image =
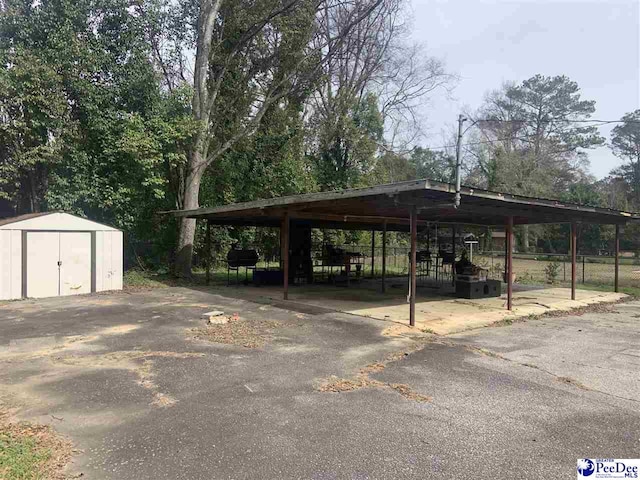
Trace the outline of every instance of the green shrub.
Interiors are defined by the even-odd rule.
[[[553,261],[548,263],[544,270],[548,283],[552,284],[556,283],[561,265],[559,261]]]

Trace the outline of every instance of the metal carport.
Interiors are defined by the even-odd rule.
[[[175,216],[207,220],[208,225],[281,227],[281,243],[284,272],[284,299],[288,299],[288,233],[291,220],[303,220],[313,228],[358,229],[383,231],[383,246],[386,231],[411,232],[410,285],[410,325],[415,323],[416,254],[417,230],[420,225],[435,224],[491,226],[504,226],[507,233],[507,308],[512,309],[512,257],[513,225],[571,223],[572,299],[575,299],[576,277],[576,227],[578,223],[615,225],[615,290],[618,291],[618,266],[620,227],[636,217],[627,212],[550,200],[464,187],[460,189],[461,203],[455,207],[456,186],[451,184],[422,179],[367,187],[287,196],[221,206],[168,212]]]

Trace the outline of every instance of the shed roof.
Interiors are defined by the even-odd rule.
[[[54,213],[53,211],[51,212],[42,212],[25,214],[13,217],[4,218],[0,219],[0,226],[6,225],[31,219],[36,218]]]
[[[414,204],[418,210],[418,220],[422,223],[450,223],[493,226],[504,225],[507,217],[513,217],[515,224],[533,224],[579,222],[602,224],[624,224],[637,217],[631,213],[552,200],[490,191],[468,187],[461,188],[462,201],[458,209],[453,207],[455,185],[422,179],[367,187],[287,196],[207,208],[168,212],[178,217],[199,218],[207,219],[215,224],[246,226],[279,226],[285,211],[289,212],[290,218],[302,221],[319,228],[372,229],[380,227],[386,222],[388,230],[404,231],[408,229],[409,210]]]
[[[57,211],[52,211],[48,212],[41,212],[0,219],[0,230],[18,230],[63,231],[118,231],[115,228],[74,215]]]

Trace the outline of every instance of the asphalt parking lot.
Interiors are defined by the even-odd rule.
[[[165,288],[151,291],[15,302],[0,305],[0,401],[20,418],[50,425],[73,441],[78,450],[67,473],[91,479],[311,479],[486,478],[499,479],[574,478],[578,457],[638,458],[640,440],[640,302],[628,302],[598,313],[532,320],[507,326],[485,328],[448,336],[419,335],[383,336],[387,322],[338,313],[292,311],[186,288]],[[237,331],[222,330],[212,337],[203,334],[201,313],[216,309],[238,316]]]

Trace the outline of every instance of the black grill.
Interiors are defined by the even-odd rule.
[[[231,268],[244,267],[254,267],[257,263],[259,259],[259,256],[256,250],[249,250],[233,249],[228,252],[227,257],[228,266]]]

